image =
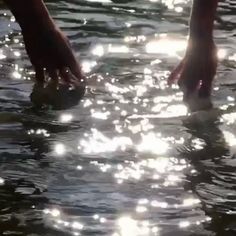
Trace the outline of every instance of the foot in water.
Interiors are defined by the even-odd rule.
[[[23,0],[19,1],[13,0],[4,0],[11,10],[20,26],[21,27],[27,53],[36,73],[36,84],[31,96],[33,102],[36,102],[38,106],[40,100],[44,104],[48,104],[58,108],[63,107],[64,108],[66,104],[76,105],[76,98],[79,99],[84,95],[85,89],[85,80],[80,66],[76,59],[68,39],[58,27],[54,23],[43,1],[44,0]],[[67,99],[74,102],[68,102],[64,101],[62,105],[58,104]],[[44,98],[38,98],[44,94]],[[81,94],[75,95],[76,92]],[[55,98],[51,98],[54,94]]]

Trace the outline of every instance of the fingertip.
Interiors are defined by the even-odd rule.
[[[59,73],[57,69],[50,69],[52,70],[48,70],[48,74],[50,78],[51,79],[49,83],[53,85],[53,86],[58,85],[59,81]]]
[[[170,74],[167,81],[167,84],[170,85],[174,83],[174,81],[178,81],[180,78],[181,72],[182,74],[184,64],[184,60],[182,60],[178,65]]]
[[[62,67],[64,68],[60,69],[60,74],[63,82],[64,81],[66,83],[70,83],[71,81],[71,73],[69,67]]]
[[[80,85],[80,84],[85,82],[84,78],[81,73],[76,71],[77,72],[72,71],[70,68],[66,67],[65,67],[61,69],[60,72],[62,78],[66,83],[70,83],[76,86]]]

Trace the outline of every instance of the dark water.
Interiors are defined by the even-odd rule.
[[[62,111],[32,110],[29,96],[33,83],[33,76],[30,64],[25,52],[19,27],[12,21],[10,13],[1,5],[0,20],[0,56],[1,60],[0,117],[0,235],[54,236],[59,235],[109,235],[113,236],[186,235],[236,235],[236,128],[234,124],[236,119],[235,93],[236,43],[236,1],[222,1],[218,12],[215,35],[219,49],[220,63],[214,87],[213,99],[216,107],[221,110],[198,114],[186,121],[186,109],[181,101],[182,95],[177,87],[167,88],[166,78],[171,69],[183,56],[188,28],[188,20],[191,3],[187,0],[158,0],[154,1],[108,0],[72,0],[70,1],[48,1],[49,9],[59,25],[69,37],[88,77],[88,91],[83,101],[72,109]]]

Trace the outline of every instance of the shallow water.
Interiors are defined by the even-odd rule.
[[[171,1],[149,1],[72,0],[68,1],[50,1],[47,5],[59,25],[69,37],[75,50],[88,77],[88,89],[85,97],[78,106],[63,111],[39,110],[32,109],[29,97],[33,83],[33,76],[30,64],[25,52],[19,28],[11,17],[10,13],[1,5],[0,18],[0,57],[1,61],[0,116],[0,235],[27,235],[31,236],[72,235],[150,236],[155,235],[236,235],[236,164],[235,153],[236,141],[235,132],[236,109],[235,102],[236,35],[235,1],[225,1],[220,4],[216,25],[216,40],[219,47],[220,64],[214,86],[213,101],[220,110],[198,114],[191,118],[186,118],[187,110],[181,101],[182,95],[176,86],[169,88],[166,84],[166,78],[171,70],[183,56],[188,28],[188,20],[191,2],[187,0]]]

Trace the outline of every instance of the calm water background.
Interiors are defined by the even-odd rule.
[[[169,88],[166,84],[166,76],[184,54],[191,3],[187,0],[172,1],[98,0],[72,0],[70,1],[49,1],[48,6],[57,23],[69,37],[73,47],[88,77],[88,89],[84,100],[76,107],[64,111],[38,110],[31,109],[29,97],[33,83],[33,76],[30,64],[25,52],[20,29],[11,17],[10,12],[1,4],[0,19],[0,57],[1,61],[0,80],[0,235],[26,235],[30,236],[77,235],[145,236],[152,235],[236,235],[236,161],[235,156],[236,138],[236,108],[235,104],[236,70],[236,2],[227,0],[221,3],[218,12],[215,35],[219,50],[220,65],[214,87],[213,99],[216,107],[220,108],[221,115],[214,114],[209,119],[209,114],[203,114],[185,123],[187,110],[181,101],[182,95],[176,86]]]

